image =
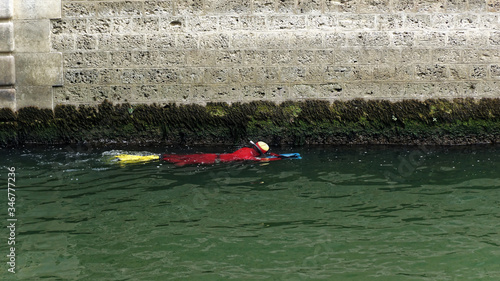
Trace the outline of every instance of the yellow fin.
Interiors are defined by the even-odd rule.
[[[148,156],[133,155],[122,154],[120,155],[114,156],[122,163],[135,163],[146,162],[150,161],[159,160],[159,155],[146,155]]]

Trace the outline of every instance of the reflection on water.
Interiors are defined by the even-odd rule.
[[[19,219],[17,233],[17,273],[13,275],[4,270],[1,280],[219,280],[224,279],[247,280],[306,280],[313,279],[336,280],[498,280],[500,273],[498,262],[500,239],[497,225],[500,218],[499,146],[461,147],[330,147],[274,148],[279,152],[301,152],[303,159],[265,163],[241,163],[178,167],[160,162],[120,166],[110,161],[111,157],[125,151],[108,149],[33,148],[16,150],[3,150],[0,177],[5,183],[8,166],[15,166],[17,171],[17,215]],[[178,153],[204,151],[209,148],[179,149]],[[157,148],[141,149],[137,153],[160,153]],[[0,248],[1,252],[7,254],[7,246],[4,242]],[[6,196],[2,196],[1,204],[6,207]]]

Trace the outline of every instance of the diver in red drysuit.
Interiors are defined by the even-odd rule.
[[[173,163],[180,166],[190,164],[211,164],[221,162],[243,161],[245,160],[258,161],[262,161],[279,160],[282,158],[278,155],[273,153],[268,153],[268,155],[276,157],[270,158],[266,158],[266,154],[269,150],[269,146],[264,142],[260,141],[256,143],[251,142],[252,147],[246,147],[239,149],[233,153],[215,154],[210,153],[204,154],[191,154],[187,155],[165,154],[161,155],[161,159],[165,161]]]

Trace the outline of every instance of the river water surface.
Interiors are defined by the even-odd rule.
[[[120,153],[159,153],[230,152],[236,147],[164,149],[156,148],[121,149],[68,146],[64,147],[36,147],[0,150],[0,179],[3,185],[0,200],[3,225],[8,225],[7,187],[9,167],[15,167],[16,273],[8,273],[9,231],[5,226],[1,232],[2,280],[385,280],[500,280],[500,146],[430,147],[356,146],[272,148],[274,152],[300,152],[304,159],[279,161],[268,163],[241,163],[178,167],[161,162],[121,165],[109,159]]]

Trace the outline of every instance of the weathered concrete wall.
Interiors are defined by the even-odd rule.
[[[274,101],[312,99],[414,99],[468,97],[498,97],[500,92],[500,2],[496,0],[176,0],[86,0],[16,0],[12,10],[12,1],[1,0],[0,16],[9,11],[0,24],[0,37],[11,38],[14,30],[15,46],[3,40],[0,44],[0,69],[15,64],[15,74],[1,74],[0,105],[16,108],[31,105],[52,108],[58,104],[97,104],[107,99],[115,103],[205,103],[211,101],[238,101],[267,100]],[[8,2],[7,9],[1,8]]]

